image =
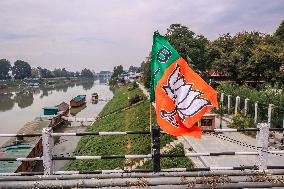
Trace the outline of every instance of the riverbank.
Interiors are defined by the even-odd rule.
[[[111,99],[113,95],[108,86],[104,84],[97,84],[92,81],[87,82],[79,82],[61,87],[46,90],[41,88],[33,89],[36,91],[22,92],[14,92],[6,98],[1,98],[0,119],[2,120],[0,129],[0,133],[4,134],[25,133],[41,133],[43,127],[47,127],[49,124],[42,124],[44,121],[37,119],[43,112],[42,107],[49,107],[57,105],[64,101],[68,103],[71,99],[73,97],[79,94],[83,94],[87,95],[86,105],[75,110],[71,109],[69,116],[74,116],[86,118],[97,116],[106,104],[108,99]],[[12,158],[26,157],[35,145],[33,141],[31,142],[28,140],[38,138],[25,138],[20,145],[15,145],[15,138],[0,137],[0,156]],[[77,144],[80,138],[76,137],[61,137],[59,138],[55,138],[55,144],[54,153],[57,154],[64,153],[64,155],[74,151]],[[71,123],[67,125],[63,124],[56,128],[55,132],[78,132],[82,131],[87,127],[82,127],[80,122]],[[14,172],[21,162],[20,161],[11,163],[2,161],[0,165],[0,172]],[[67,162],[61,161],[55,162],[56,170],[64,170]],[[92,103],[91,97],[94,92],[98,92],[100,100],[95,104]],[[43,171],[42,162],[38,161],[39,165],[36,170]],[[34,156],[41,156],[40,153]],[[82,123],[86,125],[91,123]],[[35,143],[37,144],[38,139]]]
[[[16,133],[25,123],[35,119],[37,117],[43,113],[42,108],[57,105],[63,102],[69,103],[71,99],[79,94],[83,94],[87,95],[87,99],[89,104],[91,101],[91,97],[92,93],[97,92],[102,100],[107,100],[112,98],[112,93],[107,85],[103,84],[101,85],[96,82],[92,80],[82,81],[74,82],[70,84],[62,84],[55,86],[35,88],[27,88],[23,90],[4,93],[0,93],[0,118],[1,122],[0,133]],[[97,109],[102,109],[101,106],[105,104],[100,101],[98,104],[94,105],[90,104],[83,112],[86,112],[87,115],[81,115],[84,117],[89,116],[93,116],[96,114],[98,114]],[[7,140],[4,138],[0,138],[0,145],[4,143]],[[71,109],[71,114],[75,115],[79,111],[72,111]]]
[[[106,105],[100,114],[101,119],[98,120],[86,131],[95,132],[127,131],[149,131],[150,125],[150,114],[149,116],[150,103],[139,88],[132,85],[118,87],[115,91],[113,99]],[[82,137],[77,147],[74,155],[114,155],[137,154],[151,154],[151,139],[149,135],[127,135],[125,136],[86,136]],[[127,160],[121,159],[102,159],[100,160],[75,160],[70,162],[67,169],[70,170],[92,171],[101,169],[104,170],[131,167],[143,160],[141,159]],[[186,158],[163,158],[161,161],[162,168],[177,167],[191,167],[192,165],[191,161]],[[175,140],[175,138],[168,135],[161,135],[161,149],[171,142]],[[170,152],[177,151],[180,153],[184,153],[182,145],[178,145],[176,149],[172,148]],[[152,115],[152,121],[156,120],[154,112]],[[140,168],[144,165],[141,165],[136,168]],[[130,102],[134,103],[131,105],[128,103]],[[128,107],[127,110],[123,108]],[[114,114],[111,112],[118,112]],[[135,101],[134,99],[140,99]]]

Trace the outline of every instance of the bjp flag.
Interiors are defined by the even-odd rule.
[[[210,86],[196,73],[190,68],[188,64],[169,43],[166,38],[155,32],[153,39],[152,53],[151,74],[150,101],[156,103],[157,123],[163,131],[174,136],[192,136],[197,138],[201,138],[201,128],[193,125],[198,122],[205,113],[218,105],[217,100],[217,92]]]

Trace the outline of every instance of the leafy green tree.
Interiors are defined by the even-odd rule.
[[[1,59],[0,62],[0,78],[1,80],[5,80],[10,79],[9,72],[11,69],[11,65],[9,61],[5,59]]]
[[[31,77],[31,66],[26,62],[21,60],[17,60],[14,64],[14,66],[12,68],[12,74],[13,74],[15,79],[22,79]]]
[[[113,78],[117,78],[119,75],[123,73],[123,66],[121,65],[117,66],[115,66],[113,72],[113,73],[111,77]]]
[[[80,72],[78,71],[75,72],[75,77],[80,77]]]
[[[60,69],[61,68],[57,68],[53,70],[53,73],[55,77],[73,77],[75,74],[76,73],[68,71],[64,68]]]
[[[275,33],[275,36],[277,36],[282,40],[284,40],[284,20],[282,20],[281,24],[280,24]]]
[[[81,77],[89,78],[93,78],[94,76],[91,70],[90,70],[86,68],[84,68],[81,72]]]
[[[45,68],[42,68],[38,67],[38,68],[40,72],[40,76],[43,78],[51,78],[55,77],[53,72]]]
[[[261,33],[257,32],[243,32],[239,33],[232,37],[230,34],[226,34],[220,37],[216,40],[212,42],[208,45],[208,59],[212,65],[212,69],[218,71],[233,80],[240,84],[247,80],[252,80],[254,79],[251,74],[252,70],[252,66],[249,62],[250,58],[253,56],[254,50],[257,46],[263,42],[265,35]]]
[[[280,72],[280,68],[283,63],[284,66],[284,45],[276,45],[264,43],[257,45],[256,47],[253,51],[253,55],[251,57],[248,61],[249,68],[248,71],[252,77],[253,81],[265,81],[270,83],[273,85],[277,83],[278,82],[284,84],[284,74]]]
[[[209,66],[207,59],[207,49],[206,47],[209,42],[208,39],[201,35],[197,35],[187,27],[180,24],[172,24],[167,30],[166,37],[171,44],[179,53],[185,60],[187,60],[190,65],[194,70],[199,72],[203,75],[206,75],[206,71],[209,70]]]
[[[62,77],[61,69],[59,68],[60,69],[57,68],[53,70],[53,73],[55,77]]]
[[[142,62],[141,67],[143,70],[143,82],[145,87],[149,89],[150,88],[151,72],[151,64],[152,60],[151,53],[150,54],[147,58],[146,56],[146,60]]]
[[[241,32],[232,37],[230,34],[226,34],[211,42],[208,46],[208,58],[212,64],[212,69],[218,71],[232,80],[239,84],[241,84],[247,81],[265,81],[270,82],[273,84],[277,82],[281,82],[283,77],[279,70],[280,66],[284,63],[283,55],[284,57],[283,43],[279,42],[279,38],[273,36],[267,35],[257,32]]]
[[[37,68],[32,68],[31,73],[31,77],[34,78],[40,78],[40,70]]]

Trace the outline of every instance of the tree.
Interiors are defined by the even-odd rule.
[[[21,60],[17,60],[14,64],[14,66],[12,68],[12,74],[13,74],[15,79],[22,79],[31,77],[31,66],[26,62]]]
[[[11,65],[9,61],[5,59],[1,59],[0,62],[0,78],[1,80],[5,80],[10,79],[9,72],[11,69]]]
[[[93,74],[92,71],[86,68],[84,68],[81,72],[81,77],[89,78],[93,78]]]
[[[117,66],[115,66],[113,72],[113,73],[111,77],[113,78],[117,78],[119,75],[123,73],[123,66],[121,65]]]
[[[209,42],[205,37],[201,35],[197,35],[187,27],[180,24],[172,24],[167,30],[166,37],[171,44],[184,59],[188,61],[188,62],[194,70],[199,72],[203,75],[205,75],[207,70],[209,70],[209,65],[207,62],[207,56],[206,47]]]
[[[31,73],[31,77],[34,78],[40,78],[40,70],[37,68],[32,68]]]
[[[284,66],[284,44],[280,45],[268,44],[264,42],[258,45],[257,45],[255,49],[253,50],[253,54],[249,60],[248,63],[250,69],[248,71],[252,76],[254,81],[265,81],[270,83],[274,85],[277,82],[284,84],[284,74],[280,72],[280,68],[283,63]]]
[[[150,69],[152,60],[151,51],[150,54],[148,57],[146,57],[145,61],[142,62],[141,67],[143,70],[143,82],[145,87],[149,89],[150,88],[151,72],[151,67]]]
[[[58,69],[54,69],[53,72],[54,76],[57,77],[62,77],[61,69],[60,68]]]
[[[43,78],[51,78],[55,77],[53,72],[45,68],[41,69],[43,68],[39,68],[40,72],[40,76]]]
[[[57,69],[54,69],[53,71],[53,75],[56,77],[72,77],[76,74],[74,72],[70,72],[68,71],[64,68],[60,69],[61,68]]]
[[[281,24],[280,24],[275,33],[275,36],[277,36],[282,40],[284,40],[284,20],[282,20]]]
[[[243,32],[239,33],[232,37],[230,34],[226,34],[220,37],[216,40],[212,42],[208,45],[208,59],[211,64],[213,69],[218,71],[224,75],[229,77],[232,80],[236,81],[236,83],[240,84],[247,80],[254,80],[252,73],[253,72],[251,62],[249,62],[250,58],[253,56],[255,48],[264,41],[265,35],[261,33],[257,32]]]
[[[141,72],[141,67],[130,66],[128,71],[130,72],[134,72],[139,73]]]
[[[80,73],[81,72],[77,71],[76,70],[75,77],[80,77]]]

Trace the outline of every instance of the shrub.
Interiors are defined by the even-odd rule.
[[[139,87],[138,84],[134,81],[135,82],[131,83],[129,87],[128,86],[128,91],[131,91]]]
[[[136,103],[144,99],[143,98],[143,97],[139,95],[135,95],[135,96],[129,98],[129,105],[135,104]]]
[[[232,123],[229,124],[228,127],[239,129],[250,128],[256,127],[255,126],[253,118],[247,115],[246,117],[243,112],[242,112],[235,115],[234,115],[232,119]],[[256,133],[254,132],[243,132],[247,135],[251,136],[255,136]]]

